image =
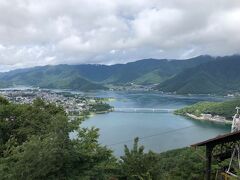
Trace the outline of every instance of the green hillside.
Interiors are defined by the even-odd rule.
[[[53,66],[38,67],[29,69],[12,71],[12,72],[1,74],[0,79],[1,84],[6,84],[2,87],[9,87],[19,85],[33,86],[37,87],[46,88],[53,88],[66,89],[81,90],[85,91],[89,90],[106,89],[104,86],[90,81],[78,75],[78,73],[65,68],[63,68],[65,67],[61,65],[57,67]]]
[[[213,60],[213,58],[209,56],[199,56],[197,57],[185,60],[168,60],[164,59],[160,60],[154,59],[147,59],[129,63],[120,65],[116,65],[110,66],[110,68],[114,68],[114,72],[113,70],[112,73],[108,78],[103,81],[104,83],[119,84],[123,84],[127,83],[132,82],[139,84],[153,84],[162,82],[171,77],[179,73],[188,68],[196,67],[200,64],[208,62],[212,60]]]
[[[157,70],[155,70],[151,72],[144,74],[137,78],[138,79],[133,80],[134,83],[139,84],[145,85],[152,84],[157,84],[162,82],[171,77],[171,74],[169,75],[162,73],[161,72],[158,68]]]
[[[7,87],[16,85],[20,85],[35,86],[45,88],[54,88],[75,89],[80,90],[105,89],[104,84],[123,85],[127,83],[132,82],[139,84],[154,84],[162,82],[179,73],[183,71],[184,69],[194,67],[200,64],[208,62],[213,59],[209,56],[201,56],[183,61],[177,60],[165,60],[147,59],[129,63],[125,64],[118,64],[109,66],[103,65],[93,65],[89,64],[77,65],[63,65],[47,66],[16,70],[0,74],[0,81],[1,87]]]
[[[171,92],[175,92],[181,94],[200,94],[219,93],[234,92],[240,90],[240,76],[239,72],[240,62],[240,56],[236,55],[235,56],[219,57],[214,60],[200,65],[193,68],[189,68],[178,74],[172,78],[162,83],[155,88],[162,91]]]
[[[224,117],[229,120],[231,120],[233,115],[236,113],[235,107],[240,106],[240,99],[235,99],[237,100],[233,100],[224,102],[200,102],[190,106],[180,109],[175,111],[176,114],[181,115],[186,115],[186,113],[189,113],[194,115],[199,116],[203,113],[206,114],[219,115]]]
[[[92,65],[88,64],[82,65],[65,65],[47,66],[24,69],[16,70],[0,74],[0,81],[1,87],[7,87],[17,85],[27,85],[48,88],[58,88],[84,90],[101,89],[105,89],[105,85],[109,84],[114,85],[124,85],[127,83],[134,83],[144,85],[155,84],[159,84],[155,89],[166,92],[172,92],[180,94],[215,94],[231,92],[238,92],[240,89],[240,76],[238,72],[240,65],[240,56],[234,55],[236,56],[231,56],[214,58],[209,56],[200,56],[185,60],[165,60],[147,59],[125,64],[117,64],[109,66],[105,65]]]

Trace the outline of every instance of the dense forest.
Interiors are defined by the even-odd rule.
[[[113,179],[131,179],[135,180],[148,179],[202,179],[204,174],[204,161],[201,157],[204,152],[202,149],[196,150],[189,148],[180,149],[159,154],[151,151],[146,152],[143,146],[139,146],[139,139],[136,137],[132,148],[124,146],[124,155],[120,157],[114,157],[113,153],[109,148],[98,143],[98,129],[94,128],[85,128],[81,127],[81,123],[84,119],[69,120],[63,108],[55,106],[55,104],[45,102],[40,99],[36,99],[32,105],[26,104],[16,104],[8,102],[5,98],[0,98],[0,169],[1,179],[5,180],[20,179],[18,180],[47,179]],[[78,134],[75,139],[71,139],[68,134],[74,131]]]
[[[217,94],[238,93],[240,86],[240,79],[238,67],[240,66],[240,55],[233,55],[231,56],[218,57],[204,56],[200,56],[193,58],[184,60],[150,59],[146,59],[124,64],[106,65],[94,65],[90,64],[70,65],[62,65],[46,66],[14,70],[8,72],[0,73],[0,87],[10,87],[20,85],[46,88],[69,89],[85,91],[90,90],[102,90],[117,86],[125,86],[131,84],[144,86],[147,85],[151,85],[155,90],[180,94]]]
[[[205,114],[217,115],[222,116],[229,120],[231,120],[233,115],[236,113],[236,109],[234,109],[238,106],[240,106],[240,99],[236,99],[234,100],[230,100],[223,102],[200,102],[195,104],[175,111],[176,114],[181,115],[186,115],[186,113],[189,113],[198,116],[200,116],[202,113]]]
[[[165,92],[174,92],[178,94],[222,94],[238,92],[240,87],[240,77],[238,72],[238,68],[240,65],[240,55],[234,55],[232,56],[218,57],[211,61],[204,63],[192,68],[185,69],[180,73],[170,79],[165,81],[157,86],[156,88]]]
[[[51,66],[46,66],[22,69],[19,69],[3,73],[0,73],[0,87],[9,87],[17,85],[34,86],[34,87],[49,88],[69,89],[80,90],[93,90],[106,89],[105,85],[108,84],[120,85],[124,85],[127,83],[134,83],[144,85],[160,83],[179,73],[188,68],[191,68],[203,63],[213,60],[213,58],[209,56],[201,56],[182,61],[177,60],[157,59],[145,59],[134,62],[123,64],[117,64],[108,66],[106,65],[82,64],[78,65],[66,65],[66,64]]]

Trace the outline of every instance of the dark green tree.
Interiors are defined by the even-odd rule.
[[[142,146],[139,147],[138,144],[139,139],[135,137],[133,148],[131,151],[125,144],[124,150],[125,154],[121,157],[120,164],[122,176],[121,179],[140,180],[160,179],[159,178],[159,170],[158,166],[159,158],[157,154],[151,151],[147,153],[144,152],[144,147]]]
[[[70,121],[62,108],[50,103],[45,102],[40,99],[36,99],[32,105],[22,105],[11,103],[2,103],[0,107],[0,169],[1,179],[16,179],[20,180],[45,179],[106,179],[113,176],[113,173],[116,168],[116,160],[112,155],[111,151],[98,143],[98,129],[94,128],[80,128],[81,119],[77,119]],[[70,138],[70,133],[74,133],[76,134],[75,138]]]
[[[9,104],[9,101],[3,97],[1,95],[0,98],[0,105],[4,105]]]

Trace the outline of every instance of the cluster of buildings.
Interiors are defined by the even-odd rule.
[[[9,100],[11,102],[17,103],[20,104],[31,104],[36,98],[40,98],[47,102],[54,103],[58,106],[62,106],[64,108],[68,115],[80,115],[82,111],[83,112],[90,111],[93,104],[102,103],[103,100],[101,98],[89,97],[82,96],[78,94],[73,94],[66,92],[55,92],[50,90],[34,89],[14,90],[10,90],[6,89],[8,90],[0,90],[0,96],[2,96]]]
[[[112,91],[151,91],[155,89],[153,89],[157,84],[146,85],[142,85],[134,83],[127,83],[124,85],[119,85],[109,86],[109,90]]]
[[[199,116],[194,115],[189,113],[186,113],[187,116],[194,119],[201,120],[206,120],[215,122],[228,124],[232,124],[232,121],[231,120],[227,120],[225,117],[217,115],[207,114],[203,114],[203,113]]]

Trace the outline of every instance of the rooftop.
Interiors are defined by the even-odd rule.
[[[204,141],[191,145],[191,147],[207,146],[210,145],[217,145],[223,143],[231,142],[240,140],[240,131],[236,131],[236,132],[229,133],[222,135],[220,135],[214,138],[209,139],[205,141]]]

